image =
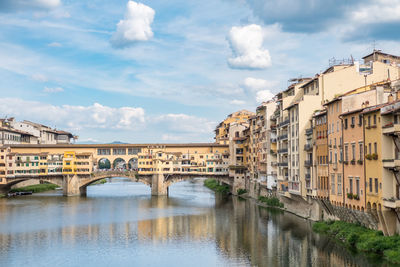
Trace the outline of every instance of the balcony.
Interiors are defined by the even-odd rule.
[[[310,173],[306,173],[305,176],[306,179],[310,179],[311,178],[311,174]]]
[[[305,160],[304,162],[304,166],[307,167],[311,167],[312,165],[312,161],[310,160]]]
[[[385,168],[391,168],[400,167],[400,159],[383,159],[382,161],[384,169]]]
[[[279,149],[278,152],[279,154],[288,153],[288,148],[281,148],[283,149]]]
[[[382,133],[385,134],[389,134],[387,135],[398,133],[400,132],[400,124],[396,124],[391,123],[387,124],[383,126],[382,127]]]
[[[283,127],[287,126],[290,122],[290,119],[288,118],[283,121],[284,122],[279,123],[279,127]]]
[[[288,167],[288,162],[279,162],[278,165],[280,167]]]
[[[307,128],[305,132],[306,134],[307,135],[312,135],[313,131],[313,129],[312,128],[308,128],[308,130]]]
[[[383,199],[383,205],[388,208],[397,209],[395,208],[400,208],[400,199],[390,198],[392,199]]]
[[[301,192],[299,191],[301,190],[300,181],[289,181],[288,184],[288,189],[289,193],[296,194],[296,195],[300,195]]]
[[[278,135],[278,140],[283,140],[288,139],[288,134],[283,134],[279,136]]]
[[[311,144],[305,144],[304,146],[304,150],[307,151],[311,151],[313,149],[313,145]]]

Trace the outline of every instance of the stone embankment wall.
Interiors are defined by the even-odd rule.
[[[310,220],[314,221],[340,220],[352,223],[358,223],[366,227],[377,230],[382,230],[386,235],[387,233],[384,223],[383,224],[378,215],[371,212],[364,212],[343,207],[333,206],[329,201],[315,198],[304,199],[300,196],[292,195],[289,197],[277,194],[276,191],[269,190],[264,186],[260,185],[260,183],[256,181],[247,181],[246,185],[246,189],[248,192],[248,196],[257,200],[260,196],[271,197],[278,197],[280,201],[284,204],[284,210]]]

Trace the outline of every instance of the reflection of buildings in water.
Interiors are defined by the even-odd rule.
[[[211,238],[215,235],[215,228],[214,213],[210,212],[205,214],[163,217],[150,220],[143,220],[138,222],[138,239],[144,241],[150,240],[154,242],[165,242],[171,239],[184,239],[192,241],[198,241]]]

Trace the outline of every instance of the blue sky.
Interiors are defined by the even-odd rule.
[[[27,119],[70,131],[80,136],[80,141],[110,142],[116,140],[135,143],[154,142],[213,142],[213,129],[227,114],[243,108],[253,110],[261,102],[286,87],[288,78],[314,75],[327,67],[329,58],[347,58],[351,56],[358,59],[372,51],[374,40],[378,49],[399,55],[400,0],[351,1],[317,0],[301,0],[295,2],[287,0],[244,0],[182,1],[178,0],[133,2],[96,0],[88,1],[58,0],[0,0],[0,116],[14,116],[20,120]]]

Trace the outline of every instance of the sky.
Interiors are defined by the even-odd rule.
[[[327,68],[331,58],[342,59],[352,57],[359,60],[375,48],[400,56],[400,0],[362,0],[347,1],[325,0],[168,0],[149,0],[140,2],[121,0],[0,0],[0,117],[14,117],[18,120],[26,119],[69,131],[78,136],[80,142],[178,143],[187,142],[213,142],[214,127],[229,114],[240,109],[254,110],[258,105],[287,87],[289,78],[313,76]]]

